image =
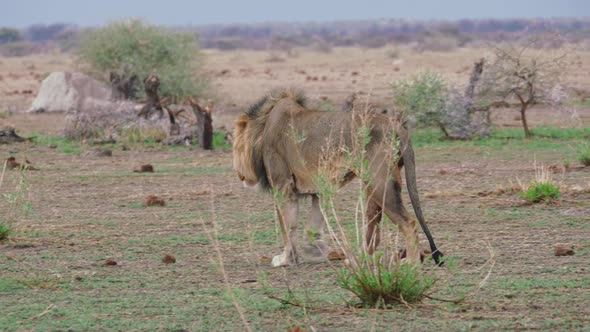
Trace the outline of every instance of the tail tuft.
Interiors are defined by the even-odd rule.
[[[439,251],[437,250],[432,253],[432,257],[434,260],[437,266],[442,267],[444,266],[444,262],[442,259],[444,255]]]

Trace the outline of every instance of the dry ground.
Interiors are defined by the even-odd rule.
[[[430,301],[412,309],[401,307],[386,311],[357,309],[347,304],[355,300],[336,285],[335,276],[342,263],[307,263],[284,269],[273,269],[260,259],[280,252],[270,196],[242,188],[231,170],[231,155],[228,151],[203,152],[196,150],[132,144],[125,152],[116,144],[112,157],[98,158],[83,153],[94,148],[54,138],[63,125],[63,115],[2,115],[0,122],[14,125],[25,135],[43,133],[37,142],[0,146],[0,157],[28,158],[40,171],[5,171],[0,190],[0,215],[17,218],[15,237],[0,245],[0,330],[177,330],[200,331],[246,330],[234,305],[238,304],[252,330],[278,331],[297,326],[318,331],[525,330],[588,330],[590,326],[590,169],[576,162],[576,147],[590,136],[588,108],[578,107],[579,118],[574,121],[562,113],[540,108],[529,115],[534,125],[579,128],[572,135],[561,131],[557,138],[515,139],[494,139],[472,142],[439,142],[420,132],[416,139],[419,186],[428,223],[440,247],[455,262],[445,269],[434,269],[429,262],[424,269],[438,278],[435,296],[450,299],[465,297],[461,305]],[[237,106],[251,102],[269,88],[288,82],[309,91],[311,98],[326,96],[338,104],[351,89],[359,88],[385,100],[390,79],[426,68],[439,71],[453,81],[463,81],[480,50],[411,55],[402,49],[398,59],[388,58],[386,50],[336,49],[331,54],[303,51],[295,58],[283,57],[285,62],[268,62],[269,52],[209,52],[208,63],[219,96],[220,122],[231,120]],[[38,89],[35,73],[71,68],[73,62],[62,54],[33,58],[0,60],[2,107],[25,109],[31,96],[6,92]],[[527,205],[516,193],[499,193],[519,180],[527,182],[534,177],[533,163],[561,166],[568,159],[572,169],[553,174],[562,187],[562,199],[552,204]],[[352,218],[355,200],[354,183],[339,194],[339,207],[348,223]],[[581,56],[581,69],[568,72],[568,80],[580,88],[588,85],[581,73],[590,67],[590,56]],[[519,125],[514,113],[496,113],[496,121],[508,128]],[[143,207],[143,199],[153,193],[167,200],[164,207]],[[574,247],[575,256],[555,257],[552,250],[558,243]],[[310,302],[314,309],[285,305],[268,296]],[[133,173],[132,168],[144,163],[153,163],[156,173]],[[217,250],[220,254],[235,300],[228,293]],[[165,253],[176,256],[175,264],[161,263]],[[21,203],[10,204],[21,193],[26,197]],[[305,80],[308,75],[319,76],[318,81]],[[117,265],[105,265],[106,259],[117,261]],[[206,231],[217,228],[217,237]]]

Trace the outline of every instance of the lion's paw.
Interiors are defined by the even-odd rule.
[[[328,254],[328,247],[325,243],[324,241],[320,241],[318,240],[314,245],[306,246],[304,250],[306,254],[308,254],[316,258],[326,258]]]
[[[278,267],[291,265],[291,263],[288,258],[288,256],[284,253],[279,255],[274,256],[271,263],[273,267]]]

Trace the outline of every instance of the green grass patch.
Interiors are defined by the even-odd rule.
[[[26,288],[23,284],[19,283],[17,279],[9,277],[0,277],[0,294],[5,293],[12,293],[17,290]]]
[[[363,305],[370,307],[388,307],[394,304],[407,303],[415,303],[421,301],[428,292],[434,285],[434,279],[426,275],[422,275],[419,267],[411,264],[387,262],[382,253],[379,252],[374,255],[366,255],[362,254],[357,257],[358,263],[342,268],[336,280],[342,288],[348,290],[358,297]]]
[[[215,150],[219,149],[228,150],[232,148],[231,144],[229,144],[225,138],[225,134],[222,132],[214,132],[213,137],[212,145]]]
[[[6,222],[2,221],[0,221],[0,242],[2,242],[6,241],[11,234],[12,234],[13,230],[12,226]]]
[[[519,195],[528,201],[532,203],[547,202],[551,202],[559,198],[560,194],[558,186],[552,183],[544,182],[533,182],[526,191],[520,192]]]
[[[518,291],[524,291],[534,289],[553,289],[558,288],[581,289],[586,289],[590,287],[590,278],[583,278],[576,280],[571,279],[565,280],[562,278],[553,278],[545,276],[529,276],[525,278],[514,278],[502,277],[497,280],[499,289],[504,289]]]
[[[79,154],[83,152],[83,150],[80,142],[75,140],[68,139],[62,136],[46,135],[38,134],[33,137],[33,140],[36,144],[55,148],[57,152],[67,154]]]
[[[502,129],[494,130],[490,137],[465,141],[459,141],[441,140],[443,133],[439,129],[430,128],[418,129],[412,132],[412,141],[417,147],[430,146],[444,147],[451,146],[482,146],[498,148],[507,144],[525,147],[534,147],[538,145],[541,147],[547,147],[548,139],[559,140],[571,140],[584,141],[590,138],[590,128],[574,129],[570,128],[566,129],[547,127],[539,127],[532,131],[535,136],[525,140],[523,129]]]
[[[590,166],[590,144],[584,143],[579,145],[577,154],[576,156],[578,160],[579,161],[585,166]]]

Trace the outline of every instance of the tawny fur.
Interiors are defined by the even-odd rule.
[[[348,114],[339,112],[322,112],[305,108],[305,99],[300,92],[293,90],[277,90],[264,97],[237,120],[234,130],[234,146],[233,165],[240,179],[249,186],[255,185],[282,193],[285,201],[277,210],[285,243],[284,255],[276,256],[273,265],[277,266],[297,263],[296,238],[293,234],[296,229],[297,201],[300,195],[312,195],[312,209],[319,209],[317,202],[318,189],[315,182],[318,176],[327,176],[332,183],[344,185],[356,176],[359,171],[351,166],[350,151],[365,151],[364,157],[368,165],[368,177],[363,179],[368,199],[367,208],[368,226],[366,244],[370,252],[379,244],[379,222],[383,212],[399,226],[406,240],[409,261],[420,262],[420,253],[415,220],[408,214],[401,202],[401,167],[406,165],[406,178],[411,201],[421,226],[429,240],[435,261],[439,263],[442,255],[436,247],[423,218],[416,187],[414,158],[413,151],[407,131],[392,119],[385,116],[368,112]],[[316,226],[324,222],[320,212],[312,211],[309,221]],[[364,129],[369,140],[364,143],[359,142],[359,132]]]

